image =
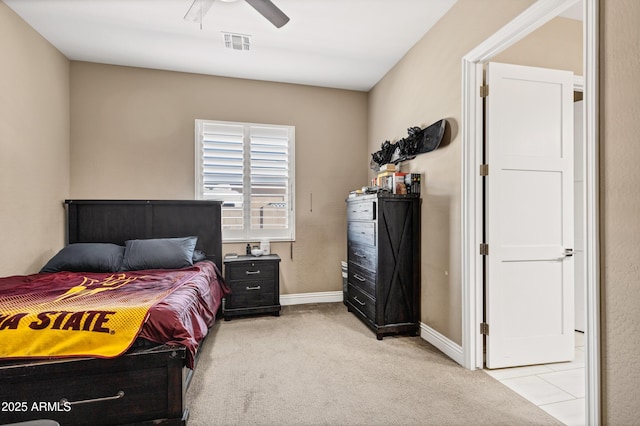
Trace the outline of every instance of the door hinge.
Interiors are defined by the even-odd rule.
[[[488,164],[481,164],[479,170],[480,177],[481,176],[488,176],[489,172],[489,168]]]
[[[489,333],[489,326],[488,324],[483,322],[484,323],[480,323],[480,334],[484,335],[488,335]]]
[[[484,85],[480,86],[480,97],[484,98],[488,96],[489,94],[489,86],[487,85]]]
[[[481,243],[479,249],[480,255],[488,255],[489,247],[487,243]]]

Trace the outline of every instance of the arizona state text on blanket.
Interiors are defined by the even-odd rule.
[[[117,273],[84,273],[63,272],[9,277],[0,281],[0,357],[5,358],[83,356],[112,357],[120,355],[128,349],[139,334],[151,308],[199,272],[199,267],[180,270],[146,271],[136,271]]]

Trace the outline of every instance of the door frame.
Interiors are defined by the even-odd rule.
[[[478,89],[483,83],[483,64],[575,4],[578,0],[539,0],[529,8],[462,58],[462,180],[461,220],[462,232],[462,338],[463,366],[472,370],[483,368],[483,340],[479,325],[483,317],[483,264],[478,245],[483,242],[483,208],[482,179],[478,173],[482,160],[483,122],[483,102]],[[586,384],[585,392],[586,424],[600,425],[601,406],[600,347],[599,329],[600,323],[599,307],[600,303],[599,279],[598,150],[598,0],[584,0],[583,20],[584,120],[585,154],[585,210],[584,214],[585,240],[586,316],[585,368]]]

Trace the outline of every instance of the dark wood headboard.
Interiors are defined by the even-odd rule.
[[[198,237],[196,248],[205,252],[208,259],[213,261],[222,271],[221,201],[171,200],[65,200],[67,211],[67,233],[68,243],[87,242],[102,242],[123,245],[126,240],[133,239],[181,237],[194,235]]]

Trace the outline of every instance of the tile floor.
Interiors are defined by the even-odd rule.
[[[567,425],[572,426],[585,425],[585,372],[584,333],[576,332],[575,360],[570,362],[510,368],[490,370],[484,369],[485,372]]]

